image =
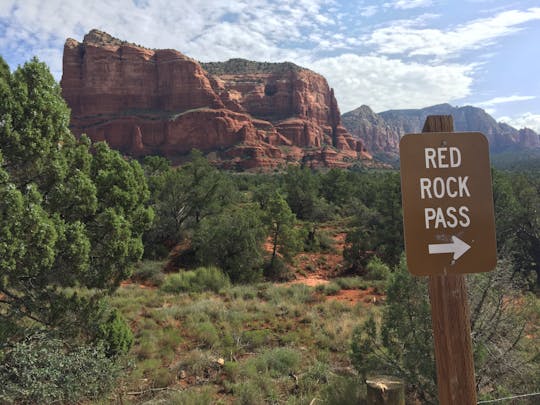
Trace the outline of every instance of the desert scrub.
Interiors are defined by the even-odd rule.
[[[173,293],[210,291],[217,293],[223,288],[230,287],[230,283],[229,279],[222,271],[215,267],[200,267],[192,271],[185,271],[167,276],[162,284],[161,289],[166,292]]]
[[[324,284],[320,284],[316,287],[316,291],[321,293],[326,296],[331,295],[336,295],[340,292],[342,288],[339,284],[335,282],[330,282],[332,283]]]
[[[369,280],[387,280],[390,274],[390,270],[389,266],[382,261],[379,257],[375,256],[368,262],[366,268],[367,272],[366,273],[365,278]]]
[[[75,346],[50,335],[41,332],[30,336],[2,352],[2,363],[0,367],[0,403],[76,403],[80,401],[99,398],[111,390],[120,371],[119,365],[115,363],[114,359],[107,357],[104,348],[85,345]]]
[[[219,368],[217,361],[216,363],[217,358],[213,352],[206,350],[196,349],[184,354],[179,362],[172,366],[172,368],[178,376],[179,375],[184,374],[194,376],[202,379],[203,378]]]
[[[242,284],[240,285],[236,285],[225,290],[221,293],[226,297],[230,299],[237,299],[241,298],[245,300],[252,300],[256,298],[258,294],[259,289],[256,285],[246,284]]]
[[[354,289],[366,290],[369,286],[369,283],[361,277],[339,277],[341,278],[336,278],[334,281],[343,289],[351,290]]]
[[[249,360],[248,363],[251,363],[258,373],[268,373],[273,377],[284,376],[296,371],[300,363],[301,355],[297,350],[286,347],[279,347],[265,350],[255,357]]]
[[[227,314],[227,309],[222,300],[214,296],[210,296],[208,297],[203,297],[199,300],[192,301],[191,303],[186,303],[184,306],[176,308],[175,314],[175,318],[181,320],[183,319],[191,323],[196,323],[208,320],[218,321],[226,318]]]
[[[244,331],[242,335],[242,339],[245,343],[248,349],[252,350],[266,345],[271,340],[272,336],[271,331],[264,329],[259,330],[252,330]]]
[[[218,331],[212,322],[207,321],[198,324],[194,324],[194,335],[196,338],[198,343],[203,345],[203,347],[210,348],[216,345],[220,342],[220,336]]]
[[[135,267],[131,279],[136,282],[149,283],[155,286],[160,286],[165,278],[163,271],[162,271],[166,263],[165,261],[153,261],[147,260],[139,262]]]
[[[293,284],[289,286],[271,286],[260,294],[263,299],[273,304],[281,304],[285,302],[292,304],[297,303],[307,303],[313,300],[313,290],[309,287],[303,284]]]
[[[153,404],[171,404],[194,405],[202,405],[215,404],[216,388],[211,386],[209,387],[195,387],[180,391],[168,391],[160,393],[150,402],[147,402],[148,405]]]

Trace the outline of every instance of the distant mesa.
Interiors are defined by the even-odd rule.
[[[194,148],[201,150],[223,167],[234,169],[273,168],[296,162],[315,167],[347,167],[361,159],[365,162],[371,158],[361,139],[353,137],[342,125],[340,112],[332,89],[321,75],[291,63],[271,63],[232,59],[226,62],[201,64],[177,51],[169,49],[154,50],[120,40],[100,30],[92,30],[84,38],[82,43],[70,38],[65,42],[63,60],[62,93],[72,111],[71,126],[76,135],[85,133],[95,141],[106,140],[110,146],[133,156],[157,154],[179,161]]]
[[[470,106],[454,107],[449,104],[441,104],[421,109],[390,110],[376,114],[368,106],[362,106],[352,111],[343,114],[342,119],[344,127],[356,137],[363,140],[367,149],[375,155],[386,154],[397,156],[399,140],[406,133],[420,133],[427,115],[453,115],[455,131],[475,131],[482,132],[488,139],[491,152],[496,153],[528,149],[535,149],[540,148],[540,136],[529,128],[518,130],[507,124],[498,122],[481,108]]]

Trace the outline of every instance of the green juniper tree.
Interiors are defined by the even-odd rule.
[[[145,159],[145,168],[152,190],[152,201],[156,215],[151,229],[145,236],[145,242],[151,256],[165,255],[162,247],[169,248],[183,239],[186,231],[196,229],[205,217],[217,214],[235,198],[235,189],[229,178],[212,166],[200,151],[192,150],[190,162],[178,168],[169,168],[162,158],[153,157]]]
[[[263,254],[263,244],[266,237],[266,230],[261,219],[261,213],[258,207],[232,205],[224,210],[219,214],[207,217],[203,219],[194,234],[192,243],[201,264],[218,266],[228,275],[233,282],[247,282],[259,280],[262,274]]]
[[[23,338],[34,326],[57,332],[65,338],[78,338],[89,342],[109,338],[121,352],[129,347],[116,341],[119,335],[130,341],[130,334],[125,323],[107,309],[103,298],[130,274],[133,264],[140,259],[143,251],[141,237],[152,218],[152,211],[145,205],[149,195],[142,169],[138,163],[124,158],[103,143],[92,145],[86,137],[76,140],[69,130],[69,111],[60,94],[60,89],[45,64],[34,59],[12,73],[0,58],[0,331],[0,345]],[[118,336],[113,336],[112,330],[120,331]]]
[[[283,274],[285,265],[281,261],[280,255],[286,261],[291,261],[294,254],[300,250],[302,243],[301,236],[299,230],[295,229],[296,219],[285,199],[278,192],[274,192],[266,201],[263,219],[268,228],[272,249],[270,260],[266,267],[266,275],[272,277],[280,277],[285,275]]]

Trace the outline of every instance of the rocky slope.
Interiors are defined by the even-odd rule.
[[[343,125],[356,137],[363,140],[367,150],[373,153],[396,154],[399,147],[400,134],[396,129],[392,127],[379,115],[373,112],[369,106],[364,105],[352,111],[347,113],[342,116]]]
[[[323,77],[313,72],[289,63],[275,64],[251,62],[237,59],[222,63],[201,64],[175,50],[153,50],[119,40],[102,31],[92,30],[81,43],[69,38],[64,47],[62,86],[63,95],[72,111],[71,126],[76,134],[86,133],[94,140],[106,140],[112,147],[133,155],[160,154],[177,161],[196,147],[225,167],[247,169],[258,167],[275,167],[291,162],[304,162],[313,166],[345,167],[361,157],[369,157],[361,141],[353,137],[341,124],[341,118],[334,94]]]
[[[528,128],[518,130],[504,123],[499,123],[482,109],[470,106],[460,107],[454,107],[449,104],[441,104],[421,109],[391,110],[376,114],[365,105],[343,115],[343,124],[354,136],[363,139],[369,151],[375,153],[388,153],[397,155],[399,138],[407,133],[417,133],[421,131],[427,115],[452,115],[454,119],[454,125],[455,131],[478,131],[483,133],[488,139],[491,151],[496,153],[522,149],[540,148],[540,136]]]

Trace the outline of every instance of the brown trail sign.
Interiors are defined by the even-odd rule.
[[[491,271],[496,265],[496,247],[490,166],[487,139],[479,132],[463,133],[439,132],[431,133],[405,135],[400,142],[400,152],[405,243],[409,271],[416,275],[424,275],[470,273]]]
[[[452,116],[428,116],[422,134],[404,136],[400,144],[400,152],[405,244],[409,271],[416,275],[429,275],[429,286],[439,399],[440,405],[472,405],[477,403],[466,285],[463,273],[483,272],[492,270],[496,264],[496,247],[491,180],[487,142],[481,133],[453,133]]]

